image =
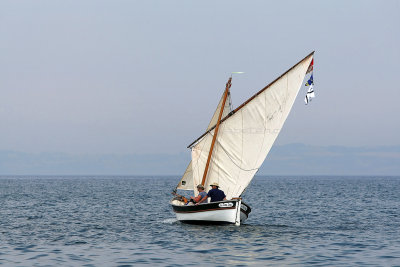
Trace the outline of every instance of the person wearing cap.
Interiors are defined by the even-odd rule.
[[[207,194],[204,190],[204,186],[200,184],[197,187],[197,189],[199,192],[198,196],[194,197],[191,197],[190,201],[195,203],[199,203],[203,198],[207,198]]]
[[[223,191],[219,189],[219,184],[215,182],[210,185],[213,188],[208,192],[207,196],[200,200],[198,203],[202,203],[204,201],[209,197],[211,198],[211,201],[209,202],[214,202],[219,201],[226,200],[226,196],[224,192]]]

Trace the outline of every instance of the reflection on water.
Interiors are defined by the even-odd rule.
[[[392,177],[279,177],[257,178],[243,197],[253,210],[245,224],[239,227],[232,225],[189,225],[178,222],[168,204],[170,193],[178,178],[170,177],[1,177],[0,182],[0,263],[7,265],[30,266],[35,265],[126,266],[155,265],[193,266],[198,264],[247,266],[317,265],[400,265],[400,235],[400,212],[398,208],[400,203],[400,178]]]

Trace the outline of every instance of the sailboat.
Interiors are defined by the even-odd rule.
[[[205,132],[187,147],[191,149],[191,161],[177,186],[173,192],[174,196],[170,202],[178,220],[185,223],[218,223],[239,225],[247,219],[251,210],[250,206],[243,202],[242,195],[263,163],[279,133],[294,103],[306,75],[313,66],[314,51],[300,61],[235,109],[232,110],[230,89],[232,82],[232,77],[229,78],[216,110]],[[212,183],[218,183],[226,196],[226,200],[195,205],[188,202],[186,198],[176,193],[177,189],[186,190],[193,190],[194,194],[198,194],[197,185],[203,185],[207,191]]]

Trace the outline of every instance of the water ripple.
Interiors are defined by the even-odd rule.
[[[400,265],[400,232],[400,177],[257,177],[244,196],[246,202],[251,205],[253,210],[248,221],[243,226],[203,226],[182,224],[176,220],[168,204],[170,194],[168,190],[175,185],[178,177],[0,177],[0,264],[17,266],[137,266],[146,265],[169,266],[194,266],[199,264],[215,266],[272,266],[311,265],[317,266],[334,265],[391,266]]]

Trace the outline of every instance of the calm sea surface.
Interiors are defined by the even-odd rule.
[[[176,221],[174,214],[169,206],[170,193],[178,181],[178,177],[4,177],[0,178],[0,265],[9,266],[127,266],[155,265],[160,266],[287,266],[291,265],[320,266],[400,266],[400,177],[256,177],[244,195],[244,200],[253,208],[249,220],[243,226],[204,226],[186,225]]]

